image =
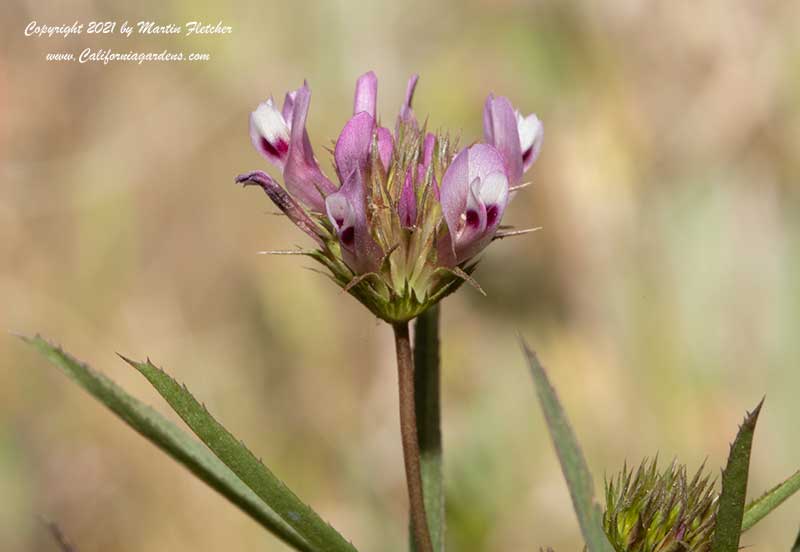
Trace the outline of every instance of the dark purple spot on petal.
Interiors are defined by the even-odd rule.
[[[498,205],[491,205],[487,207],[487,227],[491,227],[497,220],[499,215],[499,209]]]
[[[533,154],[533,146],[531,146],[531,147],[525,150],[522,155],[523,165],[527,164],[531,159]]]
[[[350,226],[342,231],[340,234],[340,242],[344,245],[348,247],[352,246],[354,242],[354,227]]]
[[[263,150],[269,155],[281,159],[285,157],[289,148],[289,144],[285,141],[279,138],[274,145],[262,136],[260,144]]]
[[[407,210],[405,213],[401,214],[402,220],[403,218],[402,223],[405,228],[409,228],[413,226],[415,222],[412,218],[410,210]]]
[[[336,224],[336,225],[339,229],[344,223],[344,218],[335,218],[334,220]]]
[[[478,227],[480,223],[479,215],[477,211],[473,210],[468,210],[466,213],[466,225],[469,227]]]

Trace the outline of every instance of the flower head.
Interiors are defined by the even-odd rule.
[[[334,281],[365,304],[377,316],[389,322],[407,321],[419,314],[467,281],[477,286],[470,276],[477,263],[477,255],[493,240],[507,235],[500,231],[502,218],[513,190],[539,153],[543,128],[534,114],[524,119],[506,98],[489,96],[484,113],[485,141],[458,150],[456,141],[446,133],[433,133],[418,122],[411,105],[419,77],[411,76],[393,131],[381,125],[376,112],[377,77],[370,71],[356,81],[353,114],[334,143],[333,158],[337,184],[323,174],[314,155],[306,129],[311,93],[307,85],[287,94],[281,111],[271,98],[257,107],[250,117],[250,138],[257,151],[282,172],[284,187],[264,172],[256,171],[237,176],[237,182],[261,187],[285,215],[316,242],[318,249],[303,252],[328,268]]]
[[[606,509],[603,519],[604,529],[616,552],[706,552],[710,550],[715,527],[718,496],[708,475],[704,476],[702,466],[690,481],[687,477],[686,467],[673,463],[663,472],[659,472],[656,459],[649,463],[645,461],[636,471],[624,469],[617,477],[606,483]]]

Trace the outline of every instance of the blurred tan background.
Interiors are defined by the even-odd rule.
[[[385,121],[393,121],[410,72],[420,72],[415,109],[435,127],[462,129],[464,143],[480,137],[482,102],[489,91],[509,96],[524,112],[537,112],[547,129],[543,154],[530,174],[535,184],[516,198],[505,220],[519,226],[543,226],[541,233],[492,245],[477,274],[487,299],[467,287],[443,303],[444,423],[451,551],[579,550],[578,527],[517,345],[517,331],[538,349],[571,414],[600,488],[603,475],[653,453],[718,470],[744,411],[768,395],[755,444],[750,490],[755,495],[800,467],[800,185],[800,13],[793,2],[552,2],[243,2],[210,8],[187,1],[144,1],[134,8],[106,1],[36,2],[4,3],[0,46],[0,330],[48,335],[167,415],[169,408],[114,352],[153,359],[181,380],[303,497],[364,551],[404,551],[406,509],[390,331],[300,259],[257,256],[256,251],[311,243],[273,208],[258,190],[235,187],[236,173],[267,166],[248,143],[247,113],[272,92],[278,98],[308,78],[313,94],[308,131],[324,170],[331,168],[325,150],[350,115],[353,81],[370,68],[380,77],[379,108]],[[80,551],[284,550],[271,536],[127,427],[22,343],[0,336],[0,550],[56,551],[36,515],[55,519]],[[25,38],[22,30],[31,19],[50,24],[126,19],[179,23],[196,20],[233,25],[233,34],[221,37],[120,37]],[[79,64],[45,62],[46,52],[84,49],[208,51],[209,63]],[[800,524],[800,499],[794,499],[743,539],[754,551],[788,550]]]

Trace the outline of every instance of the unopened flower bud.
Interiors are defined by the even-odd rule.
[[[718,497],[709,475],[704,475],[702,466],[690,481],[687,477],[686,467],[673,462],[665,471],[659,472],[656,459],[649,463],[645,461],[635,472],[626,468],[614,478],[606,482],[606,510],[603,518],[604,530],[616,552],[710,552],[715,527]]]

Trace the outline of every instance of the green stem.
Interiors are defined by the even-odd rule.
[[[413,531],[416,548],[419,552],[433,552],[431,541],[426,518],[420,464],[420,450],[417,429],[414,387],[414,368],[409,333],[408,322],[393,324],[395,338],[398,370],[399,388],[400,423],[410,510],[410,519]]]
[[[415,369],[414,382],[417,428],[421,459],[421,473],[426,514],[434,551],[444,552],[445,522],[445,504],[442,465],[442,440],[440,424],[440,363],[439,330],[440,307],[436,306],[429,309],[418,318],[415,324],[414,341],[414,361]]]
[[[748,505],[745,512],[742,524],[742,532],[747,531],[772,511],[779,506],[796,492],[800,490],[800,469],[789,478]]]

